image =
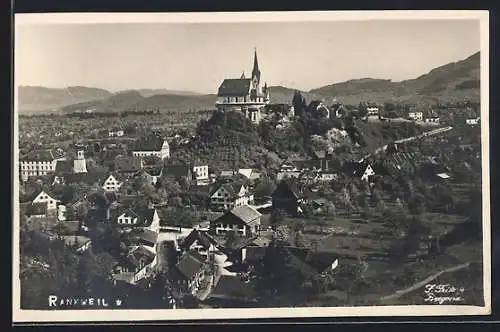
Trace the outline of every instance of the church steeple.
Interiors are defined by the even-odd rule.
[[[257,55],[256,47],[254,50],[254,61],[252,73],[252,79],[257,78],[257,82],[260,82],[260,77],[261,73],[259,69]]]
[[[240,78],[242,79],[245,79],[245,74],[243,70]]]

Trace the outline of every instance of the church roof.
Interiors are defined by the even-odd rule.
[[[251,79],[242,78],[238,79],[225,79],[220,86],[218,90],[218,96],[243,96],[248,94],[250,89],[251,83]]]

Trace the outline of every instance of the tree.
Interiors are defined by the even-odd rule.
[[[305,101],[300,92],[299,91],[295,91],[292,101],[292,104],[294,108],[295,115],[300,117],[304,116],[305,112]]]
[[[274,209],[271,214],[270,217],[270,222],[271,226],[276,227],[284,221],[286,214],[287,213],[283,210],[279,209]]]

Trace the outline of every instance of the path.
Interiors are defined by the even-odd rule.
[[[393,299],[396,299],[404,295],[420,288],[442,275],[442,274],[447,273],[453,272],[469,267],[470,263],[472,262],[468,262],[463,264],[443,270],[429,277],[422,281],[417,283],[410,287],[403,290],[396,291],[394,294],[386,296],[380,298],[380,301],[385,301]]]
[[[395,144],[399,144],[409,142],[418,139],[431,136],[437,135],[449,131],[453,129],[453,127],[449,126],[447,127],[439,128],[428,131],[425,132],[419,135],[401,139],[394,141]],[[358,161],[360,162],[364,162],[363,161],[371,156],[387,149],[387,145],[378,148],[373,151],[373,152],[366,155],[362,158]]]

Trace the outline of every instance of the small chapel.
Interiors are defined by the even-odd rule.
[[[219,111],[240,111],[250,120],[254,123],[260,123],[262,112],[270,100],[268,87],[266,82],[261,88],[261,73],[259,67],[257,56],[257,52],[255,49],[253,67],[251,77],[247,78],[243,72],[240,78],[229,78],[224,80],[218,89],[216,106]]]

